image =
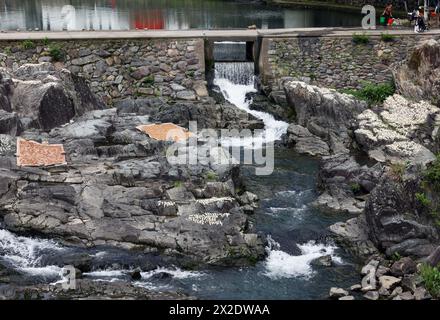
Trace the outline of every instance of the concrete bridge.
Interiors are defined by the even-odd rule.
[[[383,33],[388,33],[392,35],[427,37],[440,34],[440,29],[431,30],[427,32],[419,34],[415,34],[412,28],[404,29],[393,29],[379,28],[375,30],[366,30],[359,28],[326,28],[306,28],[284,29],[253,29],[209,30],[178,30],[174,31],[166,30],[140,30],[118,31],[73,31],[51,32],[4,32],[0,33],[0,41],[5,40],[41,40],[46,38],[50,40],[72,40],[89,39],[91,40],[120,39],[190,39],[201,38],[216,41],[228,40],[229,41],[252,41],[259,37],[266,38],[312,37],[350,37],[355,33],[364,33],[370,36],[379,36]]]

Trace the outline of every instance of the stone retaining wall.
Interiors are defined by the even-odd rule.
[[[194,100],[207,95],[205,82],[204,49],[203,40],[183,40],[165,39],[155,40],[110,40],[50,41],[26,41],[0,42],[0,67],[16,68],[25,63],[54,62],[59,67],[63,66],[75,73],[84,76],[88,81],[93,91],[102,97],[110,105],[116,100],[129,97],[146,96],[165,96],[173,99]],[[54,51],[57,46],[64,56],[61,63],[53,61]]]
[[[264,39],[260,65],[263,86],[269,91],[282,90],[281,84],[285,77],[289,77],[308,82],[312,84],[333,88],[360,88],[363,82],[384,83],[392,80],[392,74],[390,70],[391,63],[402,61],[421,38],[417,35],[397,36],[390,42],[385,42],[379,37],[369,37],[368,44],[355,44],[352,37],[302,37],[275,39]]]

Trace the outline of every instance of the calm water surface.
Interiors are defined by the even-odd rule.
[[[0,30],[42,30],[59,31],[64,29],[71,30],[103,30],[158,29],[178,30],[189,29],[214,29],[245,28],[250,25],[255,25],[260,28],[277,28],[359,26],[361,21],[361,14],[327,9],[283,8],[277,6],[224,0],[0,0]]]

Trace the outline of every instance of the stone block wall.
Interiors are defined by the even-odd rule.
[[[205,80],[204,44],[202,39],[188,40],[161,39],[155,40],[141,39],[133,40],[101,40],[51,41],[28,41],[0,42],[0,66],[14,69],[25,63],[52,62],[58,67],[64,67],[76,74],[81,75],[86,78],[93,92],[101,96],[107,104],[111,105],[114,101],[128,97],[159,96],[168,97],[172,99],[195,100],[207,95]],[[53,48],[59,48],[64,57],[61,62],[53,61]]]
[[[391,42],[385,42],[378,36],[370,37],[368,44],[355,44],[352,37],[337,37],[325,36],[264,39],[263,50],[265,50],[261,56],[260,67],[262,71],[262,82],[267,91],[281,90],[281,82],[287,77],[308,82],[316,85],[339,89],[344,88],[360,88],[364,82],[381,83],[392,81],[391,65],[396,62],[402,61],[420,40],[428,38],[415,35],[396,36]]]

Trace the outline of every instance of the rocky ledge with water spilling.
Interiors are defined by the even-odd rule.
[[[368,263],[362,270],[362,283],[351,288],[352,293],[358,290],[368,299],[428,299],[431,295],[424,289],[418,270],[423,262],[435,266],[439,263],[440,237],[438,210],[438,183],[436,173],[439,163],[435,155],[439,150],[439,119],[438,96],[433,91],[438,81],[438,58],[440,54],[440,43],[430,40],[418,45],[406,61],[395,64],[393,68],[397,90],[396,94],[390,96],[382,103],[368,105],[353,96],[330,89],[317,87],[291,78],[284,79],[285,99],[277,99],[281,106],[271,106],[270,111],[278,117],[291,122],[284,142],[298,152],[322,158],[318,186],[321,194],[314,204],[323,210],[334,213],[343,212],[354,215],[347,221],[334,224],[329,228],[338,241]],[[329,295],[333,298],[352,299],[349,288],[342,289],[332,288]],[[261,103],[257,103],[256,108],[261,108]]]
[[[109,109],[89,90],[84,80],[63,69],[58,71],[49,62],[35,65],[23,65],[14,72],[3,69],[0,76],[0,213],[3,228],[15,232],[51,238],[67,246],[82,248],[115,248],[152,257],[147,263],[139,264],[147,270],[166,265],[194,268],[209,265],[249,265],[265,256],[264,241],[254,230],[248,215],[257,206],[258,198],[245,190],[242,184],[239,167],[230,165],[194,164],[169,164],[165,154],[171,142],[155,140],[136,128],[140,125],[169,122],[186,127],[191,120],[197,120],[199,128],[263,128],[262,122],[228,103],[218,104],[208,97],[197,103],[171,102],[156,98],[119,101],[115,108]],[[53,150],[42,148],[62,144],[65,154],[65,162],[49,166],[17,166],[17,157],[36,163],[43,158],[54,161]],[[85,252],[79,256],[73,255],[69,263],[83,272],[93,268],[91,256]],[[17,149],[18,138],[43,144],[33,149]],[[88,296],[103,290],[87,283]],[[51,263],[61,268],[67,261],[61,257]],[[110,263],[100,263],[101,268],[109,267]],[[186,154],[195,152],[187,145]],[[12,259],[7,267],[15,266]],[[133,296],[140,296],[138,289]]]

